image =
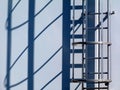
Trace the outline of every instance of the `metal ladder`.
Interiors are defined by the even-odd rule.
[[[79,41],[83,42],[85,40],[85,36],[84,32],[85,33],[83,29],[84,27],[84,21],[85,17],[84,12],[86,11],[84,11],[86,6],[85,4],[85,0],[81,0],[81,5],[77,6],[75,1],[79,1],[77,0],[71,0],[72,2],[71,1],[72,5],[72,9],[71,7],[72,11],[71,13],[72,23],[72,29],[71,34],[72,32],[71,38],[72,36],[71,41],[71,60],[70,58],[71,62],[71,83],[79,83],[79,87],[82,88],[80,83],[83,82],[83,73],[82,73],[84,70],[85,64],[83,60],[85,50],[84,45],[81,45],[80,47],[76,44],[80,42],[76,42]],[[78,27],[76,24],[77,21],[80,21],[78,20],[76,20],[76,16],[78,13],[81,21],[82,19],[82,22],[78,23]],[[78,10],[81,10],[81,13],[79,13],[75,12],[79,9],[75,8],[78,7],[80,6],[82,7]],[[80,73],[79,74],[79,75],[76,74]],[[75,90],[77,90],[76,88]]]
[[[103,1],[101,0],[97,0],[99,1],[95,4],[98,4],[98,10],[95,12],[89,12],[88,9],[88,0],[82,0],[83,7],[82,9],[82,13],[81,13],[83,17],[82,30],[81,30],[82,35],[82,39],[77,41],[76,36],[76,32],[75,27],[76,29],[75,22],[75,0],[73,0],[73,5],[72,10],[73,8],[72,26],[72,80],[70,80],[74,83],[82,82],[82,87],[81,85],[82,90],[109,90],[109,83],[111,82],[110,69],[111,64],[110,51],[111,42],[110,41],[110,16],[115,13],[113,12],[111,12],[109,8],[109,0],[107,0],[106,7],[107,5],[107,9],[105,12],[103,9]],[[80,65],[76,64],[75,62],[77,57],[76,54],[75,49],[76,51],[76,47],[82,48],[82,53],[78,53],[82,55],[80,56],[82,57],[78,59],[81,60],[81,66],[82,67],[76,67],[77,65],[80,66]],[[94,14],[94,17],[97,17],[97,25],[94,27],[88,27],[88,17],[89,19],[91,15],[92,17]],[[95,41],[90,41],[87,39],[88,31],[90,31],[91,30],[95,30]],[[95,53],[96,53],[94,57],[90,57],[86,54],[88,54],[88,50],[87,47],[88,47],[91,46],[95,47]],[[95,70],[94,72],[90,72],[88,69],[88,62],[90,63],[94,62],[95,64]],[[79,68],[80,71],[81,69],[81,76],[76,78],[75,73],[79,71],[74,70],[77,68]],[[89,88],[88,84],[92,84],[95,86],[90,87]],[[91,76],[95,76],[94,77],[93,79],[88,78]],[[105,23],[107,24],[104,24]]]

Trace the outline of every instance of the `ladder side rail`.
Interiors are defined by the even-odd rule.
[[[73,0],[72,11],[72,16],[73,14],[72,19],[72,43],[76,42],[75,41],[75,0]],[[74,68],[75,68],[74,66],[75,62],[74,64],[75,56],[74,50],[75,48],[73,44],[72,46],[72,80],[74,80]]]

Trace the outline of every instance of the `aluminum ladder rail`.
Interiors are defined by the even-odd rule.
[[[75,37],[74,28],[74,20],[75,18],[73,17],[73,38],[72,42],[73,47],[72,62],[72,80],[74,83],[78,82],[82,82],[82,90],[99,90],[103,89],[105,90],[109,90],[109,83],[111,82],[110,71],[111,58],[110,57],[110,48],[111,44],[110,39],[110,15],[114,14],[114,12],[110,12],[109,7],[109,0],[107,0],[107,10],[105,13],[103,10],[103,1],[101,1],[99,0],[97,4],[98,4],[98,11],[96,12],[88,12],[88,6],[87,8],[88,0],[86,0],[86,6],[87,7],[83,8],[84,16],[85,17],[83,22],[82,35],[84,36],[80,42],[75,42],[75,40],[74,35]],[[77,46],[80,45],[82,46],[83,53],[82,51],[82,78],[76,79],[74,75],[75,71],[74,72],[75,66],[75,55],[74,50],[76,45]],[[87,23],[88,18],[92,15],[97,16],[98,25],[94,27],[88,27],[88,21]],[[89,45],[94,45],[96,47],[95,52],[98,54],[94,56],[96,57],[88,57],[87,54],[87,48],[85,48]],[[87,35],[88,30],[96,30],[96,36],[97,40],[95,41],[87,41]],[[88,70],[87,63],[91,61],[94,61],[95,63],[95,72],[89,72]],[[88,88],[87,83],[94,83],[94,87],[89,87]],[[105,27],[104,22],[104,16],[107,16],[106,25]],[[92,79],[90,79],[87,77],[91,75],[92,75],[96,78]],[[74,14],[75,11],[73,11],[73,16],[74,16],[75,12]],[[74,10],[74,7],[73,8]]]

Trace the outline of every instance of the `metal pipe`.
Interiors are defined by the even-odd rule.
[[[101,0],[101,42],[103,42],[103,17],[104,19],[103,14],[103,0]],[[103,44],[101,44],[101,79],[103,79],[103,65],[104,67],[103,63],[104,65],[103,60],[103,51],[104,53],[103,48]]]
[[[74,36],[75,32],[75,0],[73,0],[73,4],[72,9],[73,13],[72,11],[73,14],[72,19],[72,41],[74,44],[75,40],[75,34]],[[75,55],[74,50],[75,48],[73,44],[72,46],[72,78],[74,81],[74,65]]]

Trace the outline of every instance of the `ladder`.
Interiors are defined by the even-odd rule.
[[[72,0],[72,10],[71,14],[72,20],[72,29],[71,34],[72,32],[71,47],[72,45],[71,49],[72,47],[71,54],[71,64],[72,62],[71,69],[72,67],[71,74],[71,82],[74,83],[80,83],[78,84],[80,89],[81,88],[83,87],[83,83],[82,82],[85,80],[83,78],[83,72],[85,67],[84,58],[83,60],[85,51],[86,50],[84,44],[81,44],[80,46],[76,45],[80,42],[78,41],[84,42],[86,40],[85,35],[84,28],[83,30],[85,23],[84,24],[85,20],[85,16],[84,13],[85,15],[85,11],[86,5],[85,0],[79,0],[80,1],[82,2],[80,3],[78,3],[81,4],[81,5],[78,5],[80,6],[81,6],[81,9],[78,9],[82,12],[77,13],[77,10],[79,10],[75,8],[79,6],[77,5],[79,4],[76,5],[76,4],[78,0],[76,0]],[[76,21],[76,15],[80,15],[79,16],[81,19],[82,20],[81,25],[80,25],[80,23],[77,24],[79,25],[81,26],[79,27],[77,27],[76,23],[77,19]],[[74,90],[77,90],[78,88],[78,87],[77,85],[77,89]],[[79,39],[78,37],[79,35]],[[82,85],[80,84],[82,83]],[[80,75],[77,75],[78,74]]]
[[[72,77],[71,82],[76,83],[82,83],[81,88],[81,90],[109,90],[109,83],[111,82],[110,67],[111,65],[110,50],[111,52],[110,48],[111,44],[110,39],[111,30],[110,32],[110,16],[115,13],[113,12],[111,12],[109,8],[110,8],[109,4],[109,0],[106,1],[106,4],[107,8],[105,12],[105,10],[103,10],[103,1],[105,2],[104,0],[97,0],[96,5],[97,3],[97,8],[96,12],[89,12],[88,7],[88,1],[90,0],[82,0],[82,6],[83,6],[81,14],[83,18],[82,27],[81,31],[82,31],[80,35],[83,37],[79,38],[76,38],[77,34],[75,22],[76,10],[75,0],[73,0],[72,13],[72,45],[72,57],[71,55],[72,61]],[[95,19],[97,22],[98,23],[94,26],[96,27],[89,27],[88,22],[89,24],[89,18],[92,16],[96,18]],[[90,32],[94,30],[95,32],[95,39],[94,41],[90,41],[88,38]],[[94,51],[95,53],[94,57],[91,57],[87,54],[90,53],[89,47],[95,47]],[[88,64],[94,63],[94,70],[92,73],[90,70]],[[79,78],[74,75],[79,71],[81,71],[81,74]],[[81,49],[81,54],[80,52],[76,54],[76,47],[78,50],[78,46],[80,51]],[[79,55],[81,55],[78,62],[76,63],[76,60],[78,60],[78,54]],[[81,66],[82,67],[77,67],[77,66]],[[90,77],[94,77],[95,78],[90,78]],[[80,70],[76,70],[76,68],[78,69]],[[77,64],[79,62],[81,63]],[[91,52],[92,54],[92,49]]]
[[[73,44],[73,42],[78,41],[82,41],[83,36],[82,34],[81,27],[82,29],[83,17],[84,19],[82,12],[84,5],[83,6],[84,0],[63,0],[63,44],[62,55],[63,53],[62,58],[62,71],[63,69],[62,74],[62,90],[72,90],[76,89],[76,90],[80,88],[81,87],[81,83],[80,82],[74,83],[74,79],[76,79],[76,77],[81,77],[82,79],[82,75],[81,71],[83,66],[82,65],[80,58],[77,58],[82,56],[83,49],[78,47],[76,48]],[[75,70],[79,71],[79,75],[78,76],[78,72],[75,72],[77,71]],[[78,69],[80,69],[80,70],[76,70]],[[78,13],[80,14],[77,14]]]

